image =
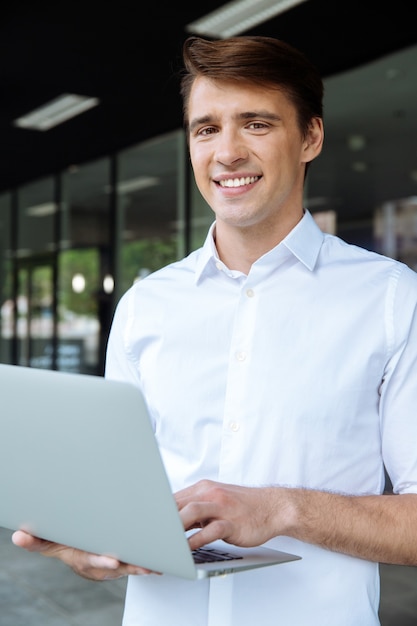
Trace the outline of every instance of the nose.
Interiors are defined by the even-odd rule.
[[[242,137],[237,131],[230,129],[223,129],[216,135],[216,143],[215,156],[216,160],[224,165],[231,165],[239,161],[247,159],[248,155],[248,150]]]

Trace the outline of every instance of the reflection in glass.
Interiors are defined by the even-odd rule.
[[[404,198],[383,203],[375,212],[374,225],[374,235],[376,243],[376,248],[378,252],[399,260],[405,263],[415,271],[417,271],[417,195],[412,197]]]
[[[52,370],[54,362],[53,338],[54,334],[53,313],[53,267],[49,264],[37,265],[32,262],[20,268],[18,274],[17,319],[18,363],[20,365]]]
[[[120,256],[119,277],[116,287],[118,297],[123,293],[136,281],[176,259],[184,253],[184,222],[179,218],[180,196],[182,189],[182,176],[180,175],[183,157],[182,133],[176,132],[158,139],[138,145],[121,153],[118,159],[118,177],[117,192],[119,219]]]
[[[100,322],[98,298],[99,288],[100,261],[97,247],[64,251],[59,255],[58,330],[58,370],[85,373],[95,373],[99,365],[100,351]]]
[[[63,200],[62,204],[60,250],[58,261],[58,301],[57,308],[58,318],[57,327],[58,369],[99,375],[103,373],[104,357],[105,348],[113,306],[112,296],[103,291],[103,281],[112,271],[111,206],[110,182],[111,168],[110,158],[105,158],[77,167],[72,167],[63,175],[62,186]]]
[[[53,177],[49,177],[21,187],[18,191],[18,221],[17,254],[18,258],[25,258],[36,255],[50,255],[56,250],[55,231],[57,207],[55,201],[55,189]]]
[[[55,181],[53,177],[47,177],[23,186],[17,191],[17,244],[15,253],[17,277],[16,310],[17,317],[15,338],[17,363],[21,365],[43,368],[53,368],[55,360],[54,341],[54,271],[56,260],[56,240],[57,206],[55,199]]]

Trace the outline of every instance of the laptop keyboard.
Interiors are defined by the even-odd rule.
[[[225,561],[237,559],[241,559],[243,556],[238,556],[218,549],[208,548],[202,547],[192,551],[193,559],[196,564],[201,563],[221,561]]]

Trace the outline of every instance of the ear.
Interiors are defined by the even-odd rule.
[[[315,117],[311,119],[308,131],[303,144],[302,157],[302,162],[310,162],[319,155],[322,149],[324,138],[324,127],[322,118],[318,117]]]

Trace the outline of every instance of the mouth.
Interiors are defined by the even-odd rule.
[[[247,177],[240,177],[224,179],[215,182],[220,186],[226,188],[235,188],[245,186],[257,182],[260,178],[260,176],[249,176]]]

